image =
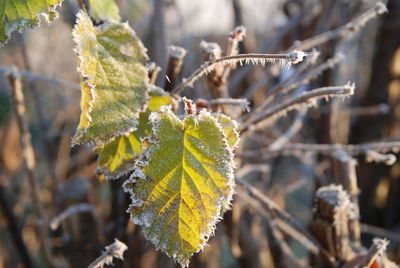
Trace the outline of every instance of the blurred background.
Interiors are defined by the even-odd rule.
[[[23,267],[28,257],[39,267],[47,267],[35,231],[35,221],[27,175],[23,167],[19,141],[20,135],[12,108],[10,84],[4,74],[8,68],[14,65],[30,73],[22,78],[31,136],[36,158],[35,175],[38,180],[39,193],[47,218],[51,219],[74,204],[87,204],[86,210],[68,217],[59,227],[49,231],[49,242],[54,258],[66,260],[70,267],[85,267],[99,256],[100,252],[117,237],[128,245],[124,262],[116,261],[118,267],[178,267],[171,258],[156,250],[152,244],[144,239],[139,227],[130,222],[126,211],[130,199],[121,187],[123,181],[100,181],[96,174],[96,154],[89,148],[82,146],[70,147],[71,138],[79,121],[80,101],[79,78],[76,69],[76,57],[71,33],[79,7],[74,0],[65,0],[59,9],[60,18],[49,25],[44,23],[38,28],[14,34],[8,44],[0,48],[0,244],[0,267]],[[368,0],[201,0],[116,0],[123,21],[128,21],[148,49],[149,57],[162,69],[157,79],[157,85],[164,87],[169,45],[179,45],[187,50],[179,79],[189,76],[203,62],[204,56],[199,44],[202,40],[218,43],[226,52],[230,33],[236,26],[243,25],[247,30],[244,40],[239,46],[239,53],[278,53],[287,51],[297,40],[303,40],[344,25],[375,5],[376,1]],[[292,143],[357,144],[379,141],[398,141],[400,137],[400,0],[387,1],[388,13],[372,19],[356,33],[342,36],[316,47],[320,54],[313,66],[322,64],[339,52],[345,56],[342,60],[289,94],[297,94],[311,88],[345,84],[349,81],[356,83],[355,96],[343,100],[332,99],[304,112],[293,112],[258,133],[245,145],[246,149],[253,150],[270,145],[288,129],[296,118],[301,118],[302,125],[291,138]],[[316,189],[335,180],[330,156],[306,153],[301,156],[279,155],[256,159],[237,158],[237,175],[247,179],[308,228],[313,216],[313,200]],[[279,241],[272,235],[266,218],[243,199],[235,197],[232,210],[226,214],[204,251],[192,258],[191,267],[293,267],[278,247]],[[373,237],[386,237],[391,241],[388,250],[389,259],[400,263],[400,161],[390,165],[382,163],[367,163],[361,155],[358,159],[357,171],[363,245],[369,246]],[[231,72],[227,87],[231,98],[248,98],[252,110],[260,104],[268,90],[292,77],[296,80],[301,64],[287,68],[271,65],[265,68],[252,66],[238,67]],[[193,98],[211,99],[206,80],[203,78],[181,94]],[[289,237],[284,237],[298,259],[308,259],[310,253],[297,241]],[[282,95],[274,101],[278,103],[288,96]],[[24,242],[17,242],[18,232]]]

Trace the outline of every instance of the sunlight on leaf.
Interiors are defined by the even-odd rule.
[[[193,253],[200,251],[214,231],[216,223],[221,219],[222,212],[229,208],[232,197],[234,183],[233,174],[233,153],[229,147],[221,126],[213,116],[206,111],[202,111],[197,115],[189,115],[181,121],[167,108],[159,112],[151,114],[150,118],[153,126],[153,133],[149,140],[149,146],[138,163],[143,169],[136,169],[125,184],[125,189],[131,193],[133,201],[130,210],[133,222],[142,226],[146,238],[153,242],[157,247],[173,257],[183,266],[187,266]]]
[[[158,93],[154,90],[149,93],[150,97],[148,104],[148,108],[146,112],[140,113],[138,129],[127,136],[119,136],[109,143],[100,148],[95,149],[99,153],[98,162],[99,168],[102,174],[104,174],[107,179],[113,178],[117,178],[127,172],[131,169],[135,159],[138,157],[141,152],[141,143],[140,139],[149,135],[152,127],[148,119],[151,112],[156,111],[162,106],[171,105],[173,101],[169,94],[165,93],[162,89],[158,89]]]
[[[0,0],[0,45],[6,42],[12,33],[13,32],[18,30],[20,31],[25,28],[32,28],[38,26],[40,22],[40,18],[47,22],[50,22],[59,16],[55,9],[57,6],[61,5],[62,0],[40,0],[42,1],[34,0]]]
[[[239,134],[237,131],[237,125],[236,121],[233,120],[223,114],[219,114],[215,113],[216,114],[212,114],[212,115],[221,125],[229,146],[231,149],[235,148],[239,140]]]
[[[83,143],[100,146],[121,135],[127,135],[136,129],[138,124],[139,114],[144,109],[147,97],[148,79],[147,68],[143,65],[147,58],[146,50],[134,32],[127,23],[108,22],[95,27],[89,17],[84,11],[80,11],[77,16],[78,20],[73,32],[74,39],[77,45],[76,50],[79,57],[79,65],[78,69],[82,78],[82,92],[81,107],[82,111],[79,125],[73,139],[73,144]]]

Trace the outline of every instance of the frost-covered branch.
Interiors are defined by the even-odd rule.
[[[111,265],[113,262],[113,258],[117,258],[123,260],[123,255],[124,253],[128,248],[125,243],[122,242],[115,238],[115,242],[107,246],[106,246],[105,250],[100,257],[99,257],[87,267],[90,268],[101,268],[105,266],[103,265]]]
[[[258,113],[251,117],[242,124],[240,126],[239,131],[242,132],[248,131],[252,126],[258,123],[267,119],[279,117],[280,115],[285,114],[289,111],[302,107],[315,105],[317,100],[322,98],[326,99],[330,97],[346,97],[354,94],[355,85],[349,83],[343,86],[329,87],[325,87],[312,90],[313,91],[306,92],[295,98],[288,100],[281,104],[272,107],[263,112]]]
[[[308,84],[314,80],[319,76],[325,71],[332,68],[341,61],[344,57],[340,52],[334,56],[323,63],[307,72],[303,75],[296,81],[288,85],[283,84],[279,84],[271,89],[266,93],[265,100],[256,108],[256,112],[263,110],[271,101],[273,97],[278,93],[285,93],[297,88],[303,85]]]
[[[172,91],[172,94],[179,94],[181,90],[187,87],[191,87],[195,81],[204,75],[214,70],[215,67],[219,64],[223,66],[229,65],[230,66],[237,64],[243,65],[244,64],[250,64],[265,66],[265,64],[270,62],[272,63],[278,61],[284,65],[296,64],[302,61],[307,54],[301,51],[295,51],[285,54],[241,54],[229,56],[222,57],[214,60],[205,62],[204,64],[191,75],[187,78],[178,86]]]
[[[342,26],[333,30],[325,32],[319,35],[310,38],[303,41],[298,41],[288,50],[308,50],[312,48],[322,44],[330,41],[339,37],[343,37],[349,34],[354,34],[358,32],[368,21],[374,18],[387,12],[388,11],[385,4],[382,2],[377,2],[374,7],[371,8],[362,14],[357,18]]]

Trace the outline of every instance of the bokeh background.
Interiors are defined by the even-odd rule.
[[[40,197],[47,217],[52,218],[73,204],[88,203],[93,207],[90,211],[70,216],[57,230],[49,230],[49,242],[55,257],[68,260],[70,267],[85,267],[95,259],[105,247],[116,237],[128,245],[124,262],[116,262],[119,267],[177,267],[173,260],[155,250],[153,245],[144,239],[139,227],[130,222],[126,210],[130,199],[121,189],[122,181],[100,181],[96,175],[96,154],[89,148],[82,146],[70,147],[70,141],[79,120],[79,79],[76,69],[76,57],[71,33],[79,7],[74,0],[65,0],[59,10],[60,18],[49,25],[43,24],[38,28],[14,34],[8,44],[0,48],[0,191],[2,202],[0,213],[0,267],[23,267],[23,258],[15,242],[11,225],[18,227],[30,256],[39,267],[47,267],[39,248],[39,243],[35,235],[35,221],[27,176],[23,167],[19,142],[20,135],[12,109],[9,80],[3,75],[8,68],[14,65],[35,75],[23,77],[23,86],[31,136],[37,160],[35,174],[38,179]],[[124,21],[128,21],[148,49],[149,57],[162,68],[157,80],[157,85],[164,86],[169,45],[178,45],[188,50],[180,77],[186,77],[201,64],[203,57],[200,45],[201,40],[219,43],[223,51],[227,48],[229,32],[237,26],[244,25],[248,31],[240,47],[240,53],[277,53],[286,51],[297,40],[302,40],[344,25],[375,4],[373,0],[306,0],[302,1],[292,0],[117,0]],[[400,139],[400,0],[389,0],[387,4],[389,12],[370,21],[356,34],[335,39],[316,48],[320,53],[317,62],[322,63],[339,51],[345,55],[342,61],[300,89],[346,84],[349,80],[356,83],[356,91],[352,98],[322,102],[305,114],[302,127],[290,141],[295,142],[333,144],[357,144],[378,141],[396,141]],[[238,173],[250,181],[283,208],[306,226],[311,223],[314,191],[319,187],[334,181],[331,157],[305,153],[302,157],[280,155],[264,159],[238,159]],[[206,249],[192,258],[191,267],[291,267],[272,237],[265,218],[243,200],[235,198],[232,211],[226,214]],[[386,237],[391,241],[388,251],[390,259],[400,263],[400,161],[391,165],[368,163],[360,156],[357,169],[363,243],[367,248],[375,236]],[[232,98],[247,98],[253,108],[259,104],[267,90],[295,73],[297,67],[283,68],[273,65],[266,68],[247,66],[233,70],[229,78],[228,89]],[[261,132],[247,148],[254,150],[272,143],[289,127],[298,114],[289,114]],[[191,88],[182,93],[191,98],[210,98],[206,79],[202,79]],[[286,238],[297,257],[306,259],[310,254],[295,240]],[[15,217],[12,222],[5,215],[6,208],[12,211]]]

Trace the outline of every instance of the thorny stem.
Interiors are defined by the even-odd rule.
[[[347,144],[313,144],[295,143],[286,145],[278,150],[262,149],[255,151],[248,151],[241,153],[242,156],[251,158],[255,157],[266,156],[272,156],[286,154],[297,154],[306,152],[321,153],[319,154],[331,155],[339,151],[343,151],[347,152],[350,156],[364,155],[371,150],[382,153],[386,153],[391,151],[396,152],[400,152],[400,141],[396,141],[394,142],[381,142],[351,145]]]
[[[44,211],[40,201],[37,185],[37,180],[34,174],[34,170],[36,163],[34,152],[31,142],[31,138],[28,127],[28,123],[26,119],[26,108],[24,102],[24,97],[22,89],[21,75],[16,67],[13,67],[9,76],[12,92],[13,105],[20,134],[20,144],[24,166],[27,173],[29,186],[30,185],[32,201],[36,218],[39,223],[37,226],[38,239],[45,256],[45,258],[50,267],[57,267],[52,257],[50,248],[46,234],[46,221]]]
[[[247,120],[240,126],[239,131],[243,133],[249,130],[251,126],[263,121],[272,117],[276,117],[283,113],[287,112],[291,110],[300,108],[303,104],[310,105],[314,105],[317,99],[332,97],[344,97],[348,96],[353,95],[354,91],[354,85],[347,84],[343,86],[329,87],[324,87],[312,90],[304,93],[299,96],[289,100],[281,104],[272,107],[263,112],[254,115]]]
[[[180,93],[184,88],[192,86],[195,81],[204,75],[212,71],[217,64],[228,65],[233,65],[237,63],[241,64],[246,63],[247,64],[251,63],[255,65],[259,64],[263,65],[267,62],[273,62],[277,60],[291,64],[296,64],[302,61],[306,54],[301,51],[295,51],[285,54],[241,54],[229,56],[222,57],[215,60],[206,62],[198,69],[193,73],[171,92],[172,95]]]
[[[286,86],[281,84],[274,87],[266,93],[265,100],[257,107],[255,111],[258,112],[264,109],[271,101],[273,97],[278,93],[285,93],[302,85],[307,84],[316,79],[324,71],[332,68],[341,61],[344,57],[340,52],[325,62],[311,70],[304,75],[297,81]]]
[[[377,2],[374,7],[371,8],[362,14],[357,18],[342,26],[330,31],[321,34],[305,40],[296,42],[288,51],[295,50],[308,50],[312,48],[327,42],[336,38],[345,36],[347,34],[351,34],[355,33],[369,21],[379,15],[381,15],[387,12],[386,5],[382,2]]]

